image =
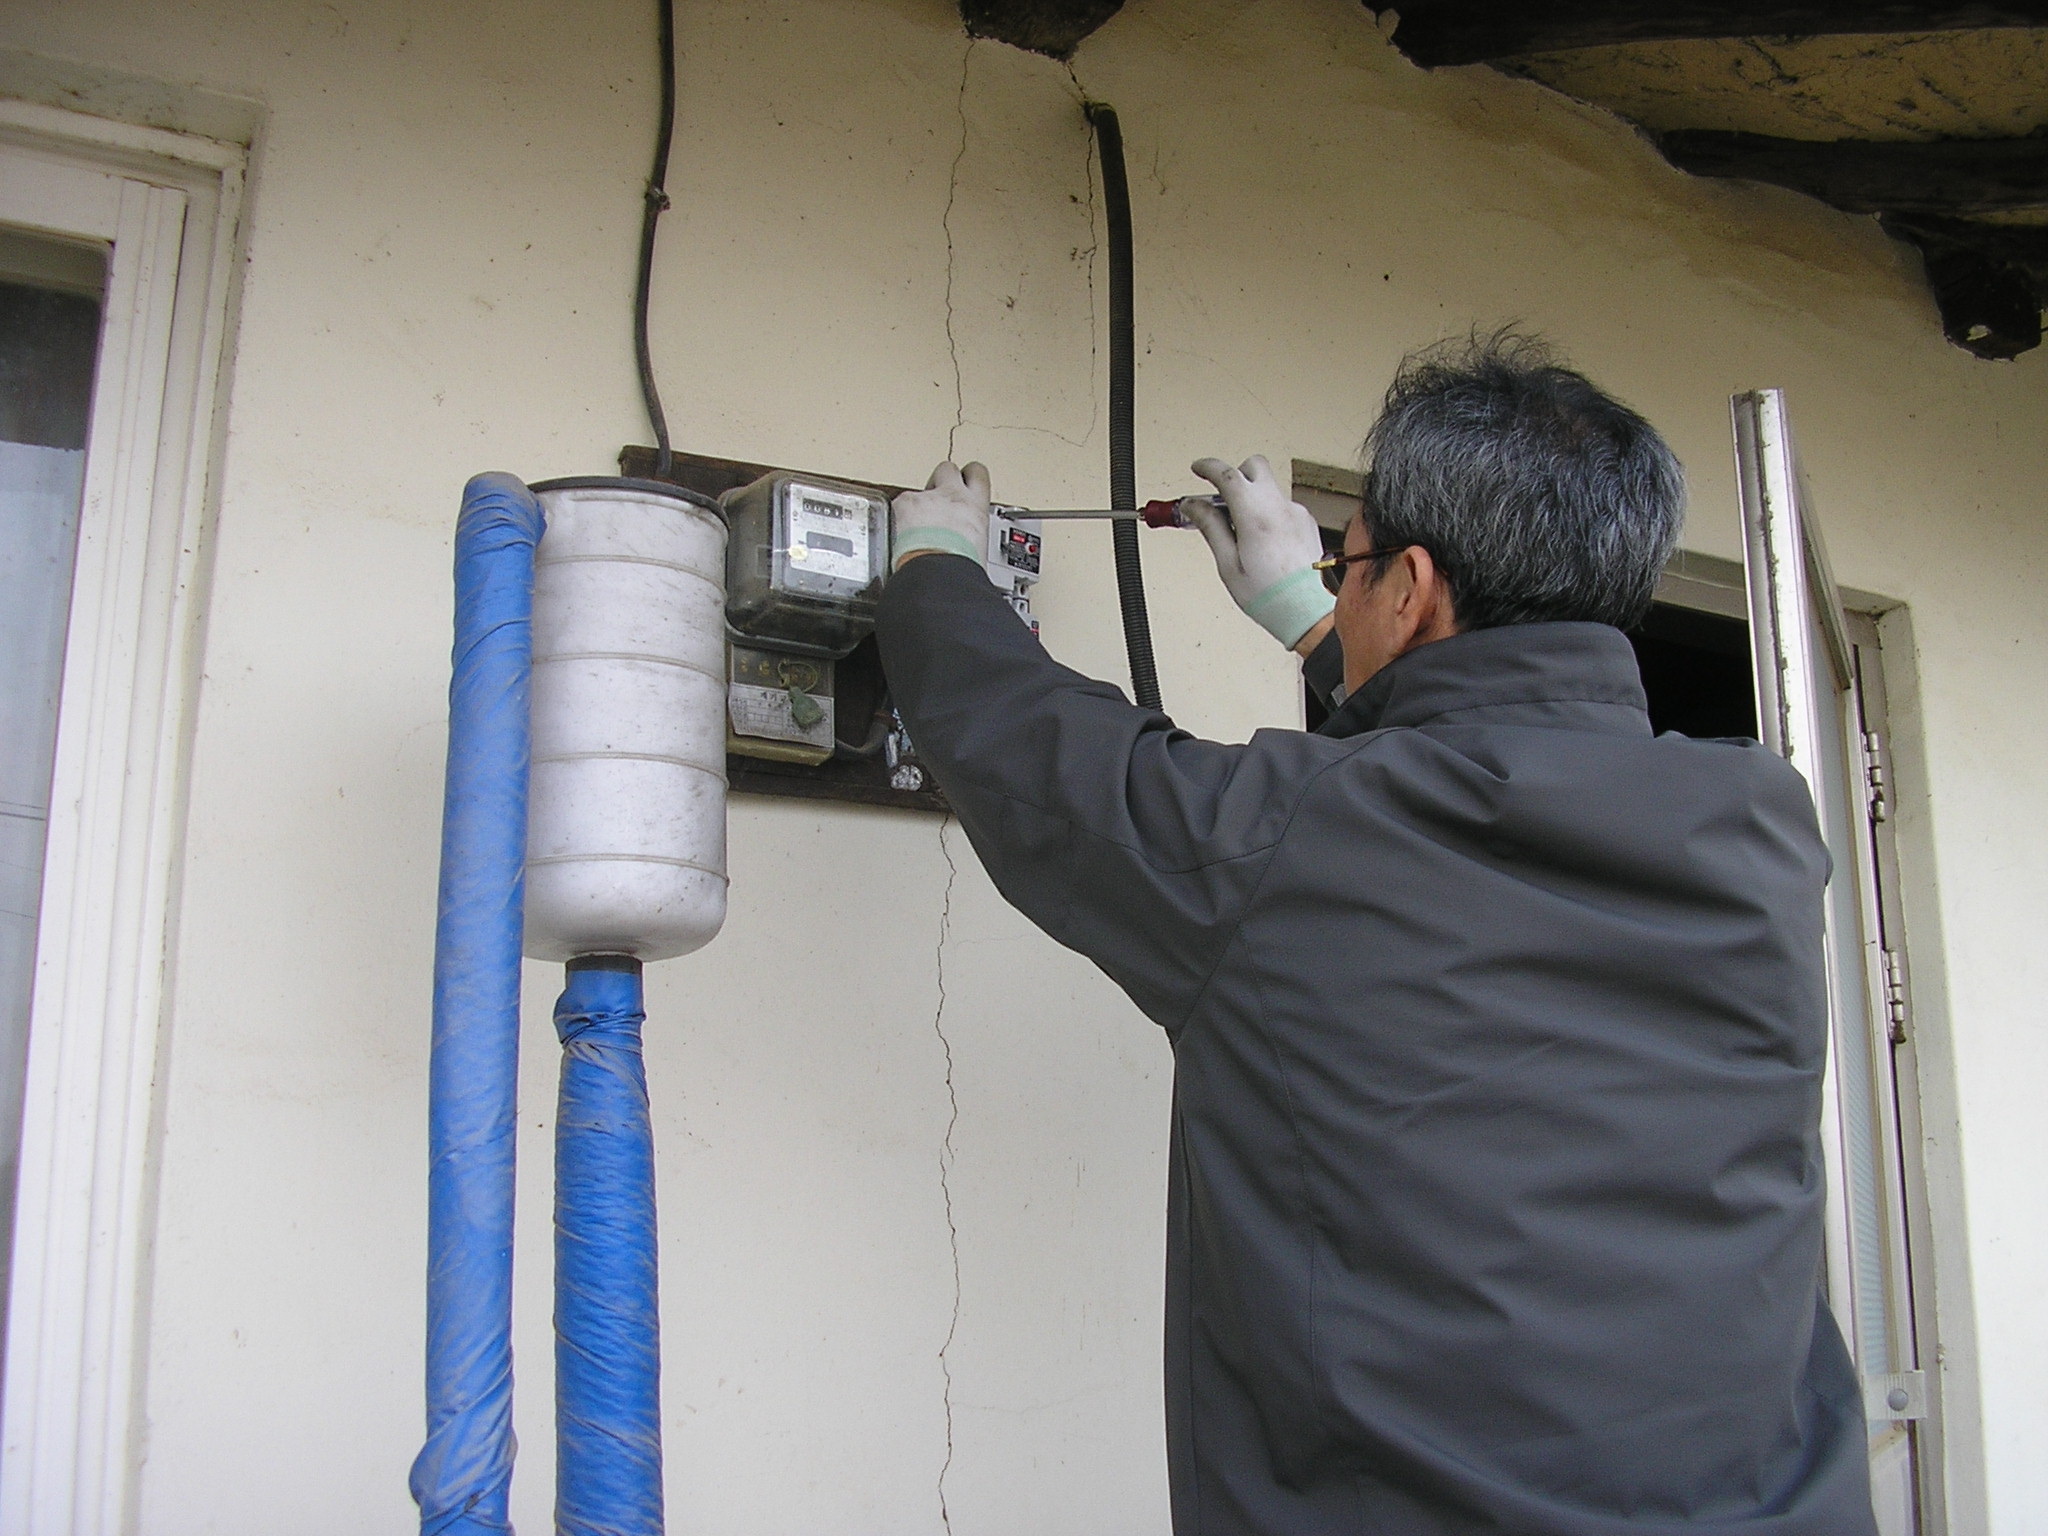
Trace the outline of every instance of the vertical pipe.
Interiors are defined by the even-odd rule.
[[[653,1148],[641,1043],[644,1008],[640,962],[628,956],[594,955],[571,960],[553,1019],[563,1047],[556,1146],[557,1536],[660,1536],[663,1526],[659,1384],[659,1338]]]
[[[1159,709],[1161,701],[1144,588],[1137,531],[1134,432],[1135,355],[1134,322],[1134,264],[1130,198],[1119,121],[1112,107],[1091,103],[1086,112],[1096,135],[1104,190],[1109,259],[1110,363],[1109,413],[1110,507],[1115,510],[1131,509],[1131,516],[1114,518],[1111,528],[1120,607],[1134,699],[1142,708]]]
[[[544,514],[526,486],[512,475],[475,476],[465,488],[455,539],[455,632],[435,957],[430,1082],[426,1387],[427,1437],[409,1476],[424,1536],[509,1536],[508,1494],[513,1462],[511,1320],[516,1083],[526,827],[533,570]]]

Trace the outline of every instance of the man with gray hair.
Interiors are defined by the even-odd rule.
[[[1056,940],[1092,958],[1169,1036],[1175,1059],[1167,1271],[1166,1402],[1174,1529],[1181,1536],[1641,1536],[1710,1527],[1727,1536],[1869,1536],[1873,1529],[1858,1382],[1821,1290],[1820,1084],[1825,1054],[1821,901],[1829,863],[1802,779],[1756,743],[1653,736],[1626,628],[1641,620],[1682,521],[1682,472],[1655,429],[1527,338],[1499,336],[1423,353],[1404,364],[1369,435],[1365,502],[1334,558],[1263,459],[1197,462],[1228,508],[1189,502],[1232,598],[1304,663],[1335,711],[1319,732],[1261,731],[1243,746],[1204,742],[1047,657],[980,572],[990,498],[986,470],[947,464],[895,506],[897,571],[884,593],[879,638],[896,704],[999,890]]]

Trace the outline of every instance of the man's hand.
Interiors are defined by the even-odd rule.
[[[938,552],[956,553],[982,564],[986,559],[992,488],[987,468],[975,461],[960,469],[949,461],[936,466],[924,491],[901,493],[892,504],[892,570],[917,555]]]
[[[1228,509],[1227,514],[1205,498],[1190,498],[1181,503],[1183,514],[1206,538],[1227,591],[1243,612],[1290,649],[1328,618],[1335,603],[1312,565],[1325,556],[1318,526],[1306,509],[1290,499],[1263,456],[1253,455],[1238,469],[1215,457],[1196,460],[1191,470],[1217,487]]]

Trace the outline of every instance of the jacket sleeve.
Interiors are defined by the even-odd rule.
[[[877,629],[883,662],[897,708],[999,891],[1050,936],[1094,961],[1156,1022],[1175,1033],[1230,942],[1301,791],[1300,765],[1263,736],[1246,747],[1205,742],[1175,728],[1166,715],[1132,705],[1118,689],[1054,663],[973,561],[937,554],[910,560],[885,588]]]

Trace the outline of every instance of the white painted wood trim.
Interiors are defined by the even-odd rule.
[[[135,168],[148,172],[152,163],[186,173],[195,170],[213,173],[216,178],[242,176],[246,153],[241,146],[165,130],[120,122],[15,99],[0,99],[0,130],[16,141],[43,140],[71,154],[92,150],[103,164],[110,159],[133,156]]]
[[[8,158],[4,220],[11,226],[65,236],[112,242],[119,227],[123,178],[107,173],[86,172],[58,157],[20,148]]]
[[[32,1015],[0,1445],[0,1532],[8,1536],[120,1536],[133,1527],[134,1484],[144,1450],[142,1396],[157,1140],[155,1089],[167,994],[190,704],[196,680],[197,603],[217,391],[227,327],[241,171],[219,145],[18,103],[0,103],[0,144],[70,152],[81,169],[121,175],[122,186],[90,440],[58,732]]]
[[[1819,749],[1820,711],[1816,695],[1821,669],[1832,662],[1811,652],[1804,620],[1811,598],[1804,540],[1796,503],[1796,470],[1780,391],[1765,390],[1735,397],[1731,402],[1740,506],[1745,536],[1745,573],[1749,601],[1759,726],[1762,743],[1786,758],[1808,780],[1817,807],[1826,792]],[[1855,1340],[1845,1150],[1842,1137],[1833,1002],[1841,986],[1831,943],[1827,948],[1830,1012],[1820,1128],[1826,1188],[1825,1230],[1829,1303],[1852,1346]]]

